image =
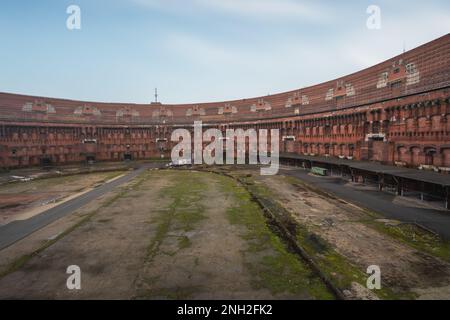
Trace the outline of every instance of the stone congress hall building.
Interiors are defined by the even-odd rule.
[[[280,128],[280,144],[281,152],[312,157],[326,157],[339,159],[367,161],[412,168],[423,167],[443,172],[450,170],[450,34],[369,68],[334,80],[299,90],[261,97],[222,102],[175,105],[156,103],[144,104],[87,102],[4,93],[0,93],[0,167],[8,168],[55,164],[59,165],[89,161],[119,161],[129,159],[135,160],[168,157],[174,144],[170,140],[172,130],[182,127],[192,129],[194,120],[201,120],[205,126],[218,128],[223,131],[229,128]]]

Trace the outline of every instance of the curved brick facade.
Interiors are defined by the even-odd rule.
[[[263,97],[222,102],[184,105],[101,103],[77,101],[0,93],[0,166],[5,167],[18,167],[47,163],[62,164],[85,161],[90,159],[101,160],[145,159],[169,155],[172,144],[170,140],[171,131],[175,128],[192,126],[194,120],[202,120],[205,125],[221,128],[281,128],[281,151],[313,155],[327,155],[416,167],[422,165],[434,166],[443,170],[450,167],[450,99],[450,34],[370,68],[341,78],[304,89]]]

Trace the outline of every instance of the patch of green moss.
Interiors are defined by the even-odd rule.
[[[408,245],[416,250],[421,251],[440,258],[450,263],[450,241],[445,240],[440,237],[420,228],[417,225],[409,224],[389,225],[379,221],[373,220],[365,220],[363,223],[403,243]]]
[[[268,226],[262,211],[256,203],[252,201],[251,196],[243,187],[239,186],[232,179],[224,177],[219,177],[223,190],[235,199],[235,206],[227,210],[227,215],[228,219],[231,224],[243,226],[245,231],[241,235],[246,241],[248,246],[244,253],[247,267],[253,276],[253,284],[255,288],[267,288],[274,294],[290,294],[319,299],[333,299],[334,297],[319,278],[315,276],[309,267],[294,254],[290,252],[283,242]]]
[[[29,254],[26,254],[16,259],[3,270],[0,273],[0,279],[11,273],[12,273],[20,269],[34,257],[38,255],[61,239],[63,238],[79,227],[85,224],[89,221],[103,208],[110,206],[125,194],[125,190],[121,190],[121,191],[109,199],[105,201],[95,210],[82,216],[81,220],[76,223],[54,238],[54,239],[46,241],[41,247]]]
[[[284,209],[274,200],[276,197],[272,194],[267,200],[273,211],[279,213],[278,219],[284,223],[286,228],[289,225],[295,224],[295,228],[289,228],[294,230],[297,240],[297,244],[305,250],[310,255],[327,278],[338,288],[342,290],[349,289],[353,281],[365,286],[369,275],[349,260],[334,250],[332,246],[325,240],[305,226],[299,224],[292,219],[289,212]],[[385,299],[410,299],[415,297],[413,293],[409,292],[395,292],[388,287],[382,284],[382,289],[374,292],[378,297]],[[317,192],[317,190],[312,190],[309,185],[302,183],[297,179],[292,177],[285,177],[290,184],[304,188]],[[264,198],[267,193],[262,185],[250,186],[252,193],[256,194],[260,197]],[[323,194],[329,198],[329,195]]]
[[[180,237],[178,241],[178,245],[179,249],[183,249],[187,248],[191,246],[191,242],[189,238],[185,236],[181,236],[183,237]]]
[[[377,220],[385,218],[380,214],[365,208],[361,208],[367,217],[364,219],[360,219],[359,222],[375,229],[380,232],[393,238],[415,249],[440,258],[450,263],[450,241],[444,239],[418,227],[412,224],[389,225],[383,222]],[[330,194],[326,194],[306,183],[294,177],[285,177],[288,182],[293,185],[300,185],[305,188],[330,198]]]
[[[174,300],[186,300],[190,298],[194,293],[200,290],[198,286],[193,286],[189,287],[185,287],[165,288],[158,288],[154,289],[146,290],[136,297],[136,299],[149,299],[154,298]]]
[[[164,176],[174,183],[160,191],[160,197],[167,198],[170,202],[168,208],[159,212],[158,217],[154,220],[157,225],[156,232],[148,248],[147,257],[147,261],[151,261],[158,252],[161,244],[167,236],[170,231],[178,231],[187,232],[195,229],[195,225],[207,217],[204,214],[205,209],[202,204],[203,195],[207,188],[207,184],[202,179],[202,173],[178,171],[172,170],[164,170]],[[191,245],[189,238],[182,236],[177,244],[181,250]],[[148,175],[160,175],[160,172],[149,172]]]

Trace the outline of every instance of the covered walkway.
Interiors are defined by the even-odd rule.
[[[299,166],[306,168],[319,167],[325,168],[329,170],[329,175],[339,175],[350,179],[355,182],[361,182],[371,184],[377,184],[380,191],[390,191],[402,196],[418,196],[422,200],[443,202],[444,207],[448,210],[450,209],[450,175],[433,172],[407,168],[383,165],[375,162],[366,162],[329,157],[302,155],[291,153],[282,153],[280,156],[280,161],[285,164]]]

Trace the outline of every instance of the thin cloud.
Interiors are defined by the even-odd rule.
[[[293,41],[286,41],[282,39],[274,42],[264,50],[259,46],[244,48],[237,44],[229,43],[225,46],[222,42],[190,34],[172,32],[163,44],[164,50],[170,54],[172,59],[183,61],[200,74],[209,76],[213,73],[222,76],[222,80],[228,91],[212,100],[238,98],[255,95],[263,95],[269,93],[275,93],[284,89],[295,89],[296,87],[314,84],[321,78],[327,80],[335,63],[318,43],[303,45]],[[200,96],[196,100],[209,100]]]
[[[337,52],[340,61],[345,61],[354,66],[355,70],[366,68],[374,65],[401,53],[405,50],[410,50],[448,33],[450,29],[450,14],[427,8],[422,8],[419,10],[427,23],[423,24],[417,23],[418,17],[413,12],[407,11],[401,14],[393,15],[385,14],[382,6],[382,30],[372,31],[362,28],[348,32],[346,36],[349,41],[343,46],[339,41],[332,44],[337,48]]]
[[[194,63],[200,66],[207,67],[212,67],[218,65],[228,64],[239,60],[236,54],[231,49],[196,36],[195,35],[178,33],[171,33],[166,36],[165,44],[165,48],[167,52],[177,56],[180,59],[186,60],[190,63]]]
[[[297,1],[285,0],[248,0],[244,1],[240,0],[229,0],[225,1],[219,0],[197,0],[196,3],[213,9],[240,15],[265,18],[306,18],[309,20],[317,20],[325,17],[325,9],[319,7],[311,4],[304,1],[301,3]]]
[[[322,22],[329,21],[332,17],[327,7],[320,6],[316,3],[308,1],[280,0],[133,0],[136,4],[149,7],[155,9],[172,12],[185,13],[188,11],[207,11],[211,12],[261,20],[300,19],[311,22]]]

